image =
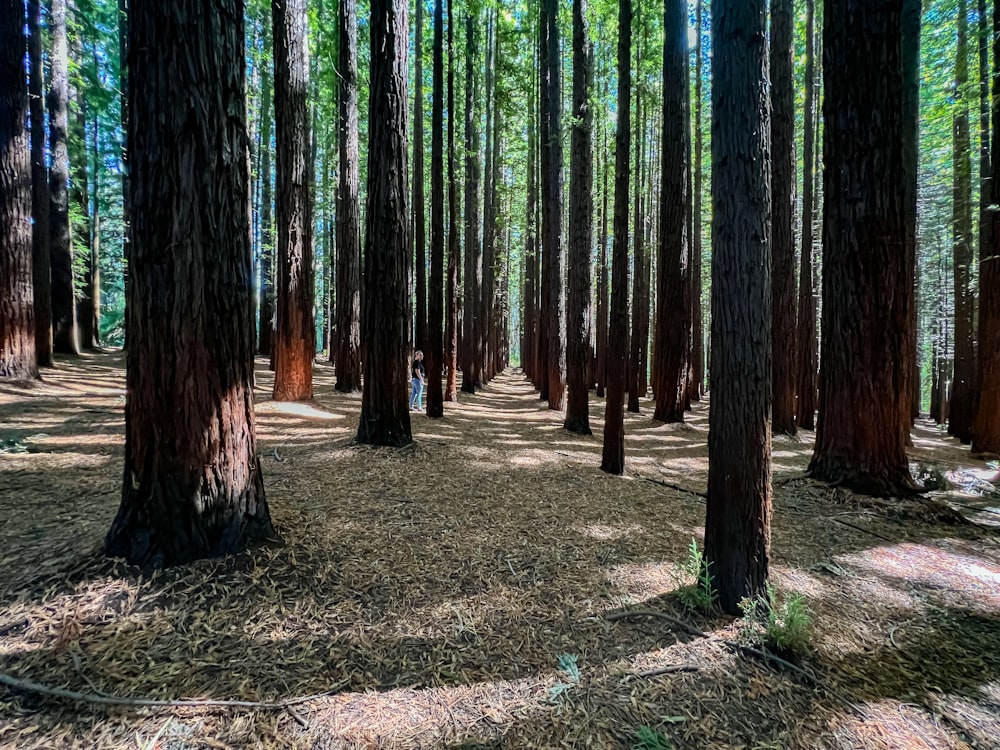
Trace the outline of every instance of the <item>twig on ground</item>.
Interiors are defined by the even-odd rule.
[[[831,520],[861,532],[891,543],[895,543],[898,541],[874,531],[865,528],[836,517],[831,517]]]
[[[637,610],[635,611],[621,611],[608,614],[605,619],[611,621],[641,617],[649,617],[666,620],[690,634],[696,637],[705,638],[710,638],[709,634],[695,627],[680,619],[662,612],[651,610]]]
[[[707,493],[699,492],[695,490],[654,478],[642,476],[641,478],[648,482],[686,494],[693,495],[703,499],[707,499]]]
[[[684,672],[693,672],[698,671],[699,667],[693,664],[673,664],[657,668],[638,672],[631,676],[638,678],[646,678],[658,676],[665,674]]]

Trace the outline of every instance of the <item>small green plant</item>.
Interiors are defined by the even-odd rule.
[[[637,742],[633,746],[632,750],[673,750],[673,746],[665,736],[646,725],[642,725],[635,731]]]
[[[740,624],[740,641],[748,645],[762,645],[780,654],[797,656],[807,652],[813,627],[805,598],[799,594],[781,593],[769,583],[766,589],[766,596],[754,599],[744,598],[739,605],[744,614]]]
[[[705,560],[703,554],[699,549],[696,540],[692,538],[688,551],[688,556],[681,566],[682,571],[687,577],[695,579],[695,583],[681,587],[677,592],[678,597],[684,606],[690,609],[707,613],[713,609],[717,599],[717,593],[715,589],[709,562]]]
[[[549,690],[548,699],[550,703],[559,703],[566,692],[579,683],[581,675],[577,664],[578,658],[573,654],[564,653],[559,655],[558,660],[558,668],[567,678],[569,682],[561,681],[552,686]]]

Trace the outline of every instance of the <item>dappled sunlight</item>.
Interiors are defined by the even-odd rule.
[[[609,569],[606,573],[607,580],[633,601],[643,601],[666,595],[685,583],[690,583],[677,563],[669,562],[632,563],[617,565]]]
[[[326,420],[345,419],[347,415],[328,412],[312,403],[306,402],[280,402],[271,401],[257,404],[255,409],[260,413],[271,412],[309,418]]]
[[[578,524],[573,526],[573,530],[582,535],[598,541],[610,541],[636,534],[643,533],[643,528],[636,524],[626,524],[614,526],[599,524]]]

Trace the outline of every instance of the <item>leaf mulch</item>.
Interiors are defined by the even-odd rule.
[[[632,748],[645,725],[679,748],[1000,748],[1000,502],[995,469],[926,423],[914,432],[914,470],[936,481],[930,499],[875,501],[803,479],[813,436],[774,438],[775,499],[772,570],[778,586],[806,597],[816,623],[811,648],[797,665],[816,680],[730,648],[739,628],[731,618],[686,612],[675,596],[690,539],[702,537],[706,475],[707,404],[696,404],[687,425],[653,424],[648,399],[639,415],[627,415],[627,478],[599,472],[603,406],[592,398],[592,437],[567,434],[515,370],[447,410],[441,421],[414,414],[415,445],[401,450],[365,448],[352,444],[361,397],[335,392],[330,366],[317,364],[315,402],[289,405],[270,402],[270,373],[258,362],[257,425],[269,504],[284,543],[145,576],[99,554],[102,538],[117,508],[123,448],[123,356],[111,351],[62,362],[40,384],[0,387],[0,674],[85,696],[259,702],[277,706],[106,706],[0,686],[0,747],[23,748]],[[685,621],[692,631],[661,617],[607,617],[626,610],[653,610]],[[323,694],[285,709],[290,699]]]

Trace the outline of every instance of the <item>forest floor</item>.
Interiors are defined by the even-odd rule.
[[[297,696],[333,692],[285,710],[224,706],[153,708],[89,705],[0,687],[0,748],[667,748],[1000,748],[1000,498],[996,471],[926,421],[916,427],[911,457],[921,472],[946,476],[953,488],[935,493],[971,520],[960,524],[921,501],[874,501],[803,479],[813,435],[775,436],[772,578],[782,590],[805,596],[815,624],[809,652],[797,662],[815,681],[730,648],[739,626],[733,618],[687,612],[677,598],[690,541],[702,538],[707,470],[707,404],[696,404],[686,425],[653,424],[649,400],[626,418],[627,478],[610,477],[599,470],[604,402],[592,398],[592,437],[569,435],[517,371],[506,371],[487,388],[447,407],[442,421],[413,415],[414,446],[399,450],[354,446],[361,396],[336,393],[330,366],[317,363],[315,402],[283,405],[270,401],[271,375],[258,359],[257,426],[268,501],[283,543],[144,576],[98,553],[119,501],[123,446],[124,369],[120,351],[63,360],[36,385],[0,388],[0,674],[81,693],[163,699],[201,698],[283,702]],[[622,610],[652,610],[682,619],[708,635],[698,638],[662,617],[607,618]],[[648,727],[670,742],[639,744],[639,727]]]

